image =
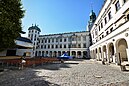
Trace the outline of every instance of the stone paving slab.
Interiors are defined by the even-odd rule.
[[[91,60],[77,60],[73,61],[66,61],[65,63],[61,63],[45,64],[43,66],[39,66],[35,68],[26,68],[23,70],[9,70],[0,74],[0,86],[129,86],[129,72],[123,72],[122,70],[121,72],[119,67],[115,65],[102,65],[101,63]]]

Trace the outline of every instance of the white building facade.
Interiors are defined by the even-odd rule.
[[[129,62],[129,40],[128,42],[129,38],[129,0],[105,0],[105,2],[99,14],[90,31],[92,40],[92,46],[90,46],[90,54],[91,58],[103,61],[106,61],[110,63],[115,63],[119,64],[123,62]]]
[[[32,41],[34,46],[33,53],[33,57],[56,57],[60,56],[65,53],[67,53],[67,54],[76,58],[89,58],[89,53],[90,39],[90,35],[89,37],[90,33],[88,31],[74,32],[63,33],[55,34],[44,35],[40,35],[40,31],[41,32],[39,28],[35,25],[36,26],[32,26],[28,29],[29,31],[28,36],[31,40]]]

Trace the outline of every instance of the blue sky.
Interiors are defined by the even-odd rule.
[[[41,30],[41,33],[39,34],[47,34],[62,33],[67,32],[80,31],[84,31],[86,30],[86,26],[89,19],[89,15],[91,11],[92,8],[91,5],[92,2],[94,12],[95,12],[97,16],[104,2],[104,0],[22,0],[22,2],[24,10],[26,10],[24,18],[22,19],[22,23],[23,31],[28,32],[28,28],[34,24],[34,25],[37,24]],[[26,34],[25,36],[27,36]]]

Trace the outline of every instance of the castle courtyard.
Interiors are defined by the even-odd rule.
[[[107,65],[109,64],[103,65],[100,62],[92,60],[77,59],[70,61],[66,61],[63,63],[52,63],[44,64],[41,66],[39,66],[31,68],[25,68],[22,70],[14,69],[8,70],[10,69],[3,71],[5,72],[0,72],[0,86],[129,86],[129,72],[127,71],[121,71],[119,66],[118,66],[114,64]]]

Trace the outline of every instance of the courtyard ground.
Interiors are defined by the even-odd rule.
[[[79,60],[67,61],[64,63],[52,63],[46,64],[32,68],[25,68],[22,70],[13,69],[11,70],[5,70],[4,72],[0,72],[0,86],[129,86],[129,72],[127,71],[124,72],[120,70],[120,67],[113,64],[114,65],[102,65],[101,63],[91,60],[87,60],[77,59]]]

